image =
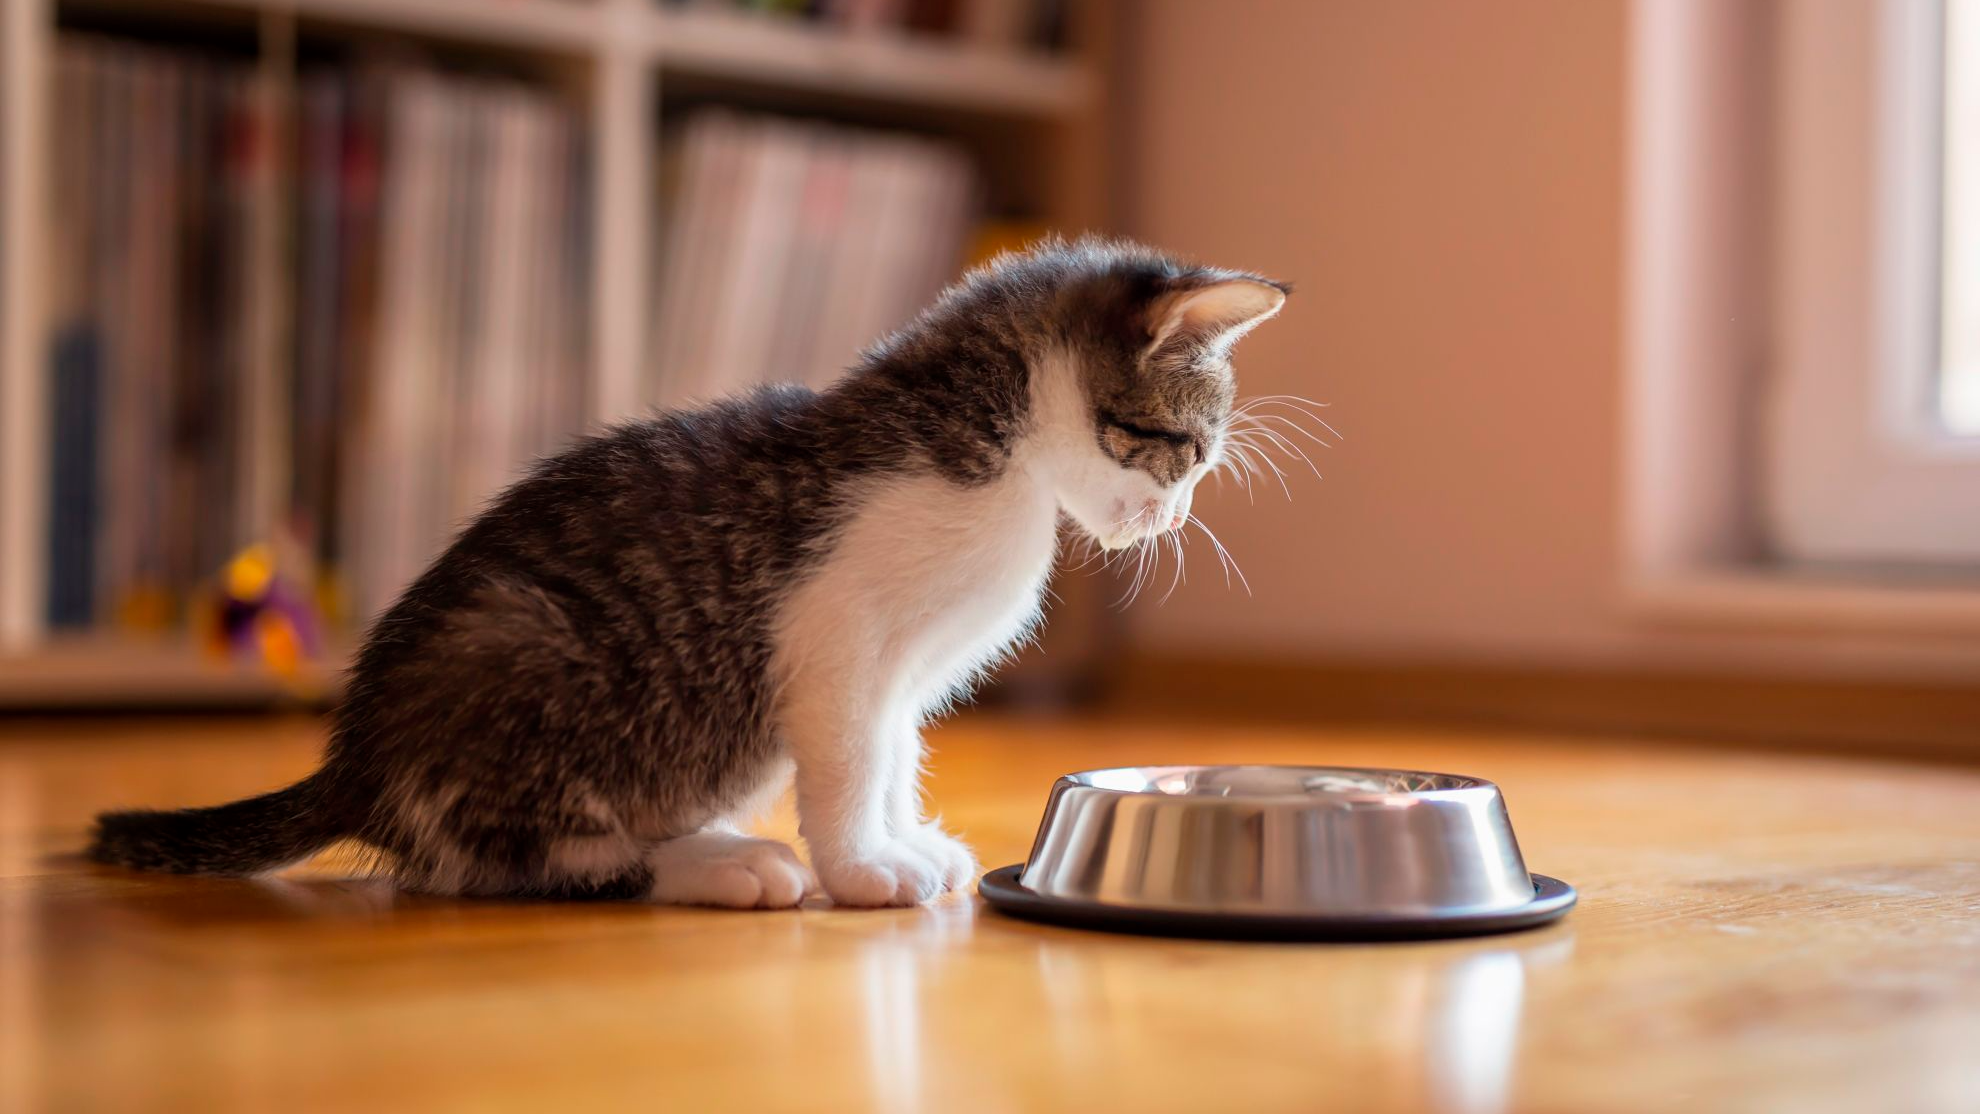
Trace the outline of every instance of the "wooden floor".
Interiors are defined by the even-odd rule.
[[[1250,761],[1401,765],[1484,775],[1504,786],[1531,867],[1578,884],[1583,904],[1560,925],[1532,933],[1459,942],[1373,946],[1242,945],[1111,937],[1005,921],[965,895],[917,911],[740,913],[619,906],[515,905],[397,897],[384,885],[308,875],[261,883],[138,876],[90,867],[69,857],[91,812],[108,805],[202,803],[270,787],[304,772],[320,739],[309,720],[149,721],[0,725],[0,1110],[236,1110],[1091,1111],[1969,1111],[1980,1110],[1980,772],[1660,746],[1482,736],[1155,728],[977,718],[940,730],[934,796],[991,866],[1022,858],[1051,778],[1073,768],[1141,762]]]

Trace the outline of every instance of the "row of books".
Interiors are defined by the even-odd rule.
[[[661,272],[651,348],[652,397],[668,403],[712,397],[764,381],[798,381],[820,386],[838,376],[867,344],[904,324],[959,272],[969,231],[976,225],[980,188],[965,151],[933,139],[707,109],[685,120],[663,155]]]
[[[768,17],[801,21],[850,33],[893,32],[932,36],[994,49],[1056,51],[1065,48],[1071,0],[662,0],[680,7],[758,13]]]
[[[305,74],[288,106],[239,61],[76,35],[59,46],[55,182],[48,621],[53,625],[169,626],[240,547],[267,542],[345,618],[362,619],[388,600],[486,496],[584,423],[587,161],[572,113],[552,96],[519,84],[392,67]]]
[[[344,479],[350,501],[335,521],[353,541],[339,552],[357,617],[376,613],[445,544],[455,528],[537,457],[553,451],[583,428],[586,413],[589,199],[580,128],[563,104],[524,86],[403,72],[385,80],[380,124],[387,154],[379,181],[381,225],[370,243],[357,243],[348,254],[376,260],[375,336],[368,352],[369,374],[354,375],[343,420],[328,419],[322,428],[343,436],[343,460],[331,473]],[[330,77],[312,92],[337,129],[333,106],[350,103]],[[316,177],[334,194],[350,180],[332,169]]]
[[[255,347],[255,325],[263,319],[254,259],[257,200],[270,167],[265,114],[251,75],[238,64],[182,56],[97,40],[71,39],[61,43],[55,64],[56,100],[62,114],[56,136],[49,286],[53,303],[48,619],[56,626],[73,626],[113,618],[144,627],[167,622],[173,603],[255,529],[258,466],[250,465],[267,384]]]

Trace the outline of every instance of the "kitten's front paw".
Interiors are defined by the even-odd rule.
[[[920,848],[904,840],[892,840],[871,853],[843,856],[821,855],[814,850],[814,863],[821,886],[837,905],[862,907],[905,906],[924,902],[948,890],[948,866]]]
[[[976,878],[980,870],[977,858],[967,844],[944,831],[936,821],[928,821],[903,834],[902,841],[924,854],[941,870],[945,891],[965,888]]]

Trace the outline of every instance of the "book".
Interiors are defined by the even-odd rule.
[[[689,117],[665,156],[679,165],[663,178],[664,252],[653,346],[659,375],[655,395],[667,404],[712,397],[768,382],[791,381],[823,386],[843,372],[866,346],[904,324],[959,272],[964,236],[975,221],[980,194],[974,170],[961,149],[941,140],[724,111],[708,111]]]

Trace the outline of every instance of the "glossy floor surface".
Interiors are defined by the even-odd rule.
[[[1172,762],[1268,762],[1407,766],[1487,776],[1503,785],[1530,867],[1579,885],[1583,903],[1563,923],[1533,933],[1441,943],[1359,946],[1210,943],[1096,935],[1002,920],[969,894],[918,910],[733,913],[620,905],[525,905],[402,897],[381,883],[335,880],[334,861],[274,882],[143,877],[89,866],[71,857],[91,812],[107,805],[201,803],[271,787],[307,770],[320,737],[308,720],[0,724],[0,1110],[333,1110],[1026,1111],[1511,1110],[1968,1111],[1980,1109],[1980,772],[1859,761],[1490,735],[1185,728],[973,718],[938,731],[933,797],[991,866],[1022,858],[1054,775],[1081,767]]]

